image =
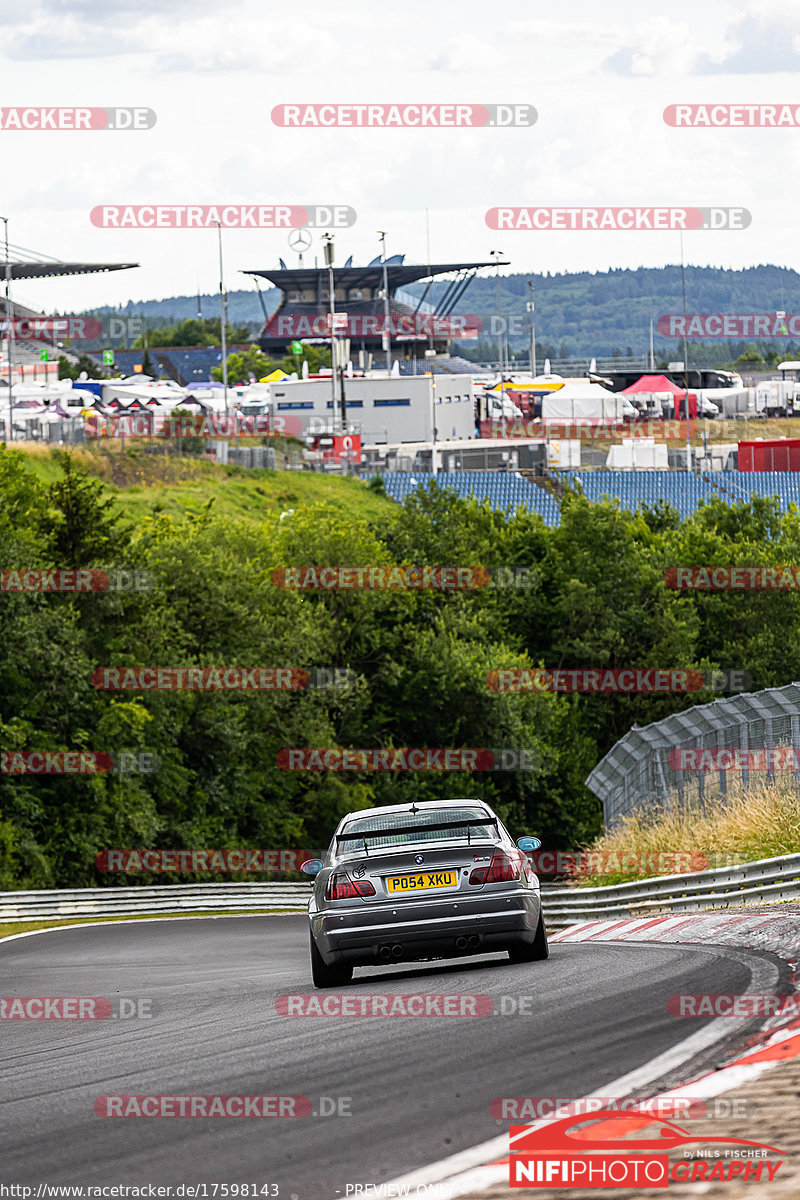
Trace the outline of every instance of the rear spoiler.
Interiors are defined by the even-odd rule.
[[[470,818],[457,821],[429,823],[411,826],[406,825],[376,830],[337,834],[335,836],[337,843],[344,841],[355,841],[366,842],[367,839],[422,832],[433,832],[467,827],[469,839],[469,828],[483,826],[489,824],[498,825],[498,817],[487,814],[483,818]]]

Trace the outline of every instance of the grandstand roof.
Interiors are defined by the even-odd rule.
[[[461,262],[425,265],[408,265],[387,261],[385,265],[389,287],[395,289],[416,281],[441,274],[493,266],[495,262]],[[289,269],[274,268],[260,269],[248,269],[240,272],[265,278],[280,288],[311,286],[316,284],[321,274],[327,276],[328,267],[321,267]],[[355,287],[372,281],[378,283],[382,281],[384,265],[381,261],[362,266],[334,267],[334,280]]]
[[[48,277],[67,276],[107,272],[138,267],[139,263],[96,263],[33,261],[10,261],[10,273],[12,279],[26,279]],[[0,259],[0,282],[5,278],[6,266],[4,259]]]
[[[35,250],[7,242],[0,250],[0,281],[4,280],[8,270],[12,279],[27,279],[101,273],[139,267],[139,263],[113,263],[67,262]]]

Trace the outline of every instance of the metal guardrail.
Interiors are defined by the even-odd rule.
[[[778,901],[800,899],[800,853],[694,873],[658,877],[610,886],[586,888],[542,885],[542,904],[549,929],[555,930],[582,921],[688,912]],[[267,911],[301,912],[306,909],[313,884],[268,882],[264,883],[225,883],[9,892],[0,893],[0,922],[34,922],[44,917],[59,918],[162,914],[202,912]]]
[[[313,884],[304,882],[292,883],[269,882],[265,883],[229,883],[93,888],[35,891],[0,892],[0,922],[23,922],[40,920],[44,917],[66,918],[86,916],[147,915],[151,914],[251,910],[305,911]]]
[[[557,929],[580,921],[643,916],[659,913],[679,913],[788,900],[800,899],[800,853],[693,873],[657,877],[604,887],[552,887],[542,890],[543,905],[549,928]]]

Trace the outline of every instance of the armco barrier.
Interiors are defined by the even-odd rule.
[[[554,930],[585,920],[645,916],[651,914],[686,912],[800,899],[800,853],[695,873],[650,878],[606,887],[542,886],[542,901],[548,928]],[[313,885],[309,882],[223,883],[6,892],[0,893],[0,922],[27,922],[49,917],[62,918],[170,913],[253,911],[305,912]]]
[[[755,861],[734,866],[678,875],[663,876],[604,887],[552,887],[543,889],[543,904],[548,927],[556,929],[585,920],[642,916],[650,914],[686,912],[800,899],[800,853]]]
[[[312,885],[310,881],[293,883],[216,883],[143,887],[113,887],[36,891],[0,892],[0,922],[20,922],[40,920],[44,917],[62,918],[103,916],[248,910],[283,911],[305,911],[310,897]]]

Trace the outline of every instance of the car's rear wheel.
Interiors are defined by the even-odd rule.
[[[353,967],[345,964],[327,965],[321,955],[314,940],[313,935],[310,935],[310,949],[313,986],[322,989],[346,985],[352,981]]]
[[[549,958],[549,948],[543,915],[541,912],[535,935],[532,943],[518,943],[509,948],[509,956],[512,962],[519,963],[543,960]]]

